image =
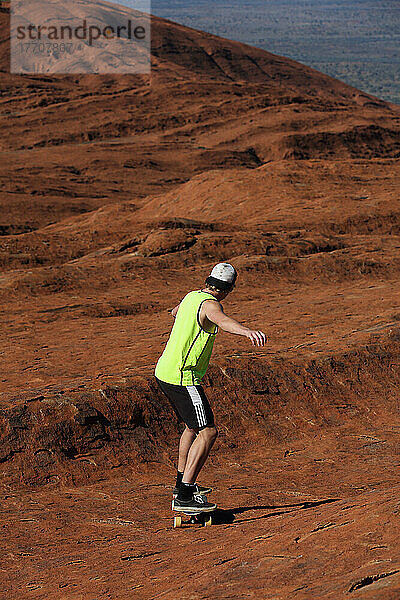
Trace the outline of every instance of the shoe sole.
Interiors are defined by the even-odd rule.
[[[211,512],[215,511],[216,507],[216,505],[212,506],[214,507],[202,508],[197,509],[191,508],[179,507],[173,506],[173,510],[177,512],[182,512],[188,515],[194,515],[203,513],[207,512]]]

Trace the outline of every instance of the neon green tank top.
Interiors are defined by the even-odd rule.
[[[200,324],[199,318],[201,306],[205,300],[216,300],[211,293],[199,291],[192,291],[186,295],[180,304],[170,336],[163,353],[159,359],[155,371],[156,377],[162,381],[172,384],[184,386],[189,385],[198,385],[206,372],[210,359],[218,327],[214,324],[211,331],[206,331]]]

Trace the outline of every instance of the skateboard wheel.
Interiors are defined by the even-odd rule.
[[[182,526],[182,517],[180,516],[175,516],[174,519],[174,528],[181,528]]]
[[[210,515],[206,515],[204,521],[204,526],[208,527],[212,525],[212,516]]]

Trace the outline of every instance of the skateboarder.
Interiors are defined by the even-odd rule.
[[[213,413],[204,391],[200,384],[208,366],[215,338],[219,327],[226,332],[246,337],[256,346],[264,346],[267,336],[261,331],[251,330],[225,314],[221,303],[234,288],[237,277],[237,273],[234,267],[227,263],[219,263],[213,269],[206,281],[203,289],[189,292],[177,306],[170,311],[175,320],[169,339],[163,353],[159,359],[155,371],[155,376],[159,385],[171,402],[179,418],[184,421],[186,427],[180,439],[177,477],[174,492],[174,508],[205,512],[214,510],[216,505],[206,501],[201,497],[212,490],[196,484],[197,477],[208,456],[217,436]]]

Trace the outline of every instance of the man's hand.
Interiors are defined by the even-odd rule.
[[[254,346],[264,346],[267,339],[265,334],[261,331],[257,330],[258,331],[251,330],[225,314],[220,303],[210,300],[206,300],[203,305],[202,310],[204,310],[204,314],[208,319],[226,332],[244,336],[249,338]]]
[[[173,308],[174,309],[169,309],[168,312],[173,316],[171,317],[175,318],[179,308],[179,303],[178,305]]]
[[[267,338],[265,334],[261,331],[257,330],[258,331],[250,330],[247,334],[247,336],[251,341],[254,346],[263,346],[266,344]]]

